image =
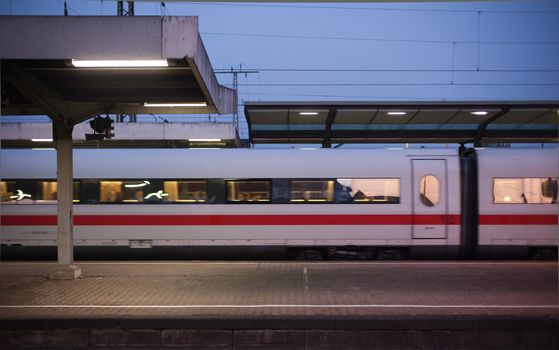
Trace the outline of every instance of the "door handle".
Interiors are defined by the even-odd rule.
[[[426,231],[427,230],[432,230],[436,228],[433,226],[425,226]]]

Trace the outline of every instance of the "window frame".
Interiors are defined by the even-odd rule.
[[[392,202],[374,201],[375,200],[365,201],[356,201],[352,200],[351,202],[340,202],[335,198],[335,204],[341,204],[348,205],[346,204],[369,205],[373,204],[386,205],[398,205],[402,203],[402,188],[401,184],[403,179],[399,177],[339,177],[334,180],[337,181],[340,179],[359,180],[398,180],[398,200],[396,203]],[[335,197],[337,193],[335,192]]]
[[[259,204],[257,205],[273,204],[273,183],[272,179],[254,178],[242,178],[236,179],[226,178],[228,179],[223,179],[224,183],[224,203],[229,205],[230,204],[238,204],[242,205],[249,204]],[[229,182],[266,182],[268,185],[268,200],[262,200],[250,201],[246,200],[242,201],[233,201],[229,200]]]
[[[37,196],[43,192],[39,188],[42,183],[57,183],[57,179],[48,179],[43,178],[39,179],[2,179],[1,182],[12,182],[16,184],[16,191],[18,188],[18,184],[25,183],[25,187],[29,187],[30,182],[34,188],[31,194],[32,198],[26,198],[25,201],[19,201],[13,200],[0,202],[3,205],[12,205],[16,204],[21,205],[29,205],[33,204],[40,205],[56,205],[58,201],[50,199],[38,199]],[[80,204],[81,200],[81,179],[73,179],[72,184],[73,193],[72,194],[73,204]],[[73,191],[76,184],[78,185],[77,191]],[[58,192],[58,183],[57,186],[57,194]]]
[[[169,201],[162,200],[162,201],[158,203],[153,204],[176,205],[200,205],[213,204],[211,201],[212,194],[210,191],[210,179],[201,179],[189,178],[185,179],[171,178],[160,179],[162,186],[163,190],[166,182],[170,182],[174,181],[179,182],[205,182],[205,190],[206,196],[205,200],[201,201],[195,201],[197,200],[190,201],[186,200],[174,201],[173,202]]]
[[[559,185],[559,177],[491,177],[491,188],[492,200],[491,204],[496,205],[556,205],[559,201],[559,193],[555,203],[552,202],[548,203],[531,203],[527,202],[527,203],[504,202],[495,202],[495,179],[504,180],[521,179],[519,180],[528,179],[544,179],[546,180],[550,178],[555,180]],[[540,195],[543,197],[542,193],[540,188]]]
[[[419,180],[418,186],[419,192],[418,190],[419,201],[422,205],[428,208],[434,208],[438,206],[441,202],[443,198],[442,199],[441,181],[438,176],[430,173],[428,174],[422,175]],[[428,198],[426,194],[422,193],[421,184],[421,182],[429,176],[433,177],[437,182],[438,190],[438,199],[436,203],[431,200],[432,199]],[[431,206],[425,203],[425,200],[427,200],[433,204]]]
[[[323,205],[332,204],[336,204],[336,194],[335,185],[336,179],[332,178],[289,178],[288,183],[289,195],[288,204],[303,204],[307,205],[311,204]],[[305,200],[301,201],[293,201],[291,195],[293,188],[293,181],[309,181],[309,182],[313,181],[318,182],[318,181],[325,182],[332,181],[334,186],[332,194],[332,201],[309,201]]]

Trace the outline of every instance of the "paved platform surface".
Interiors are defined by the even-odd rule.
[[[0,263],[0,315],[1,319],[12,318],[43,317],[50,318],[148,316],[181,317],[218,316],[347,316],[356,317],[386,315],[417,316],[427,315],[490,316],[504,315],[554,317],[558,316],[558,263],[539,262],[91,262],[78,263],[84,274],[78,280],[64,281],[50,280],[45,276],[57,266],[52,263]]]
[[[557,262],[450,262],[446,261],[364,262],[283,262],[78,262],[84,276],[70,281],[50,280],[46,277],[57,265],[52,263],[0,263],[0,330],[76,328],[101,329],[133,329],[199,330],[305,330],[344,330],[344,337],[349,330],[430,330],[434,331],[461,330],[482,338],[480,330],[491,332],[505,329],[508,333],[493,335],[510,345],[520,344],[521,338],[510,340],[511,335],[520,333],[544,347],[558,342],[555,332],[559,324],[558,267]],[[90,329],[87,338],[95,337]],[[165,333],[158,333],[161,340]]]

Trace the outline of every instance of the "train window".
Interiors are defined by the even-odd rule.
[[[99,202],[104,203],[141,203],[154,204],[163,202],[163,201],[168,194],[163,190],[163,185],[161,180],[141,180],[105,180],[99,181]]]
[[[122,202],[123,198],[122,187],[122,181],[100,181],[99,186],[100,190],[100,194],[99,201],[105,203]]]
[[[1,181],[0,186],[1,202],[13,202],[17,201],[18,198],[22,199],[27,197],[23,197],[23,191],[18,197],[18,191],[16,187],[16,182],[14,181]]]
[[[497,204],[530,204],[557,203],[557,178],[493,178],[493,202]]]
[[[291,183],[290,196],[290,200],[292,203],[303,202],[333,202],[334,196],[334,180],[292,180]]]
[[[270,202],[270,181],[264,180],[227,180],[227,202]]]
[[[42,181],[37,184],[37,201],[44,202],[55,202],[57,198],[57,182],[55,181]]]
[[[189,180],[185,181],[163,181],[164,202],[170,202],[199,203],[207,202],[208,198],[208,191],[207,189],[208,185],[206,180]]]
[[[400,179],[349,179],[337,179],[336,186],[336,197],[338,203],[363,203],[386,204],[396,204],[400,203]]]
[[[57,195],[58,189],[56,181],[38,181],[37,183],[36,198],[36,202],[43,203],[55,203],[57,199]],[[78,181],[73,181],[73,203],[80,203],[79,196],[79,185],[80,185]]]
[[[420,201],[426,206],[431,207],[435,206],[439,203],[440,199],[440,184],[439,180],[436,176],[432,175],[425,175],[420,179],[419,188]]]
[[[2,181],[0,184],[2,202],[29,203],[56,203],[57,197],[57,181],[20,180],[15,181]],[[77,203],[79,200],[79,181],[73,181],[73,201]]]

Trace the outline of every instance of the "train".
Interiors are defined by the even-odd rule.
[[[345,259],[436,259],[557,258],[558,230],[558,149],[486,148],[416,148],[408,149],[74,149],[73,215],[74,249],[76,259],[191,259],[206,258],[229,259]],[[5,149],[0,151],[1,227],[1,259],[56,257],[56,152],[24,149]]]

